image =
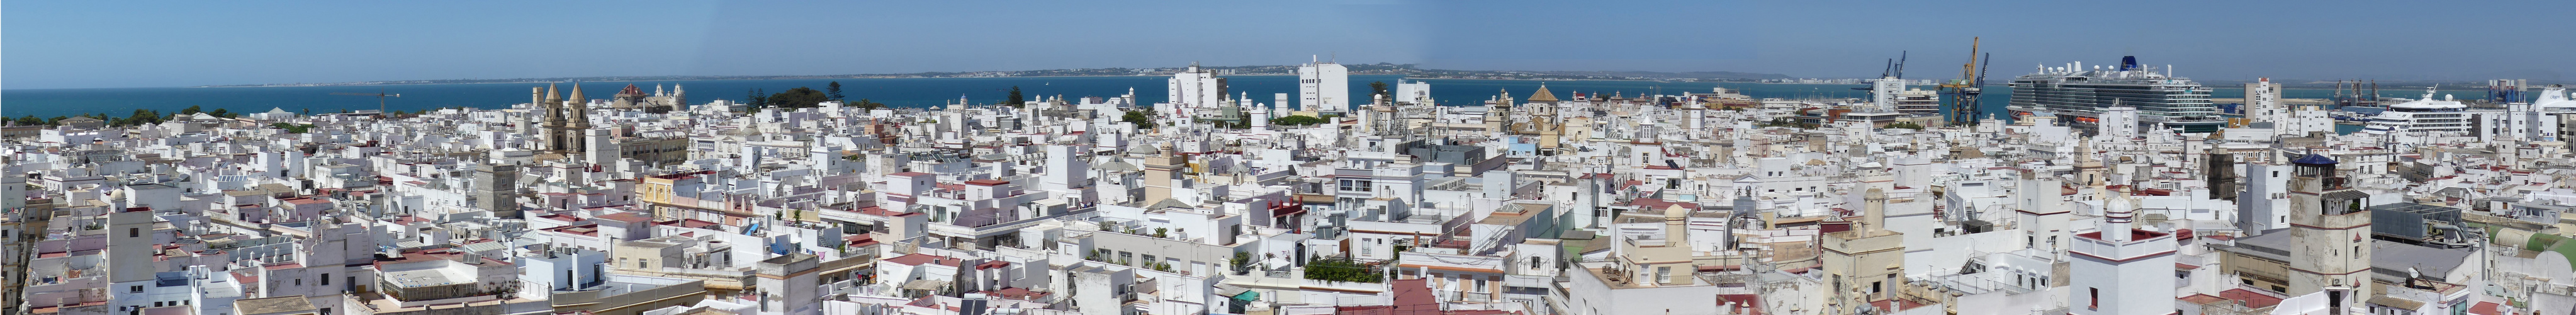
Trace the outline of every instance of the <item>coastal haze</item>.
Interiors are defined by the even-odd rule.
[[[378,109],[376,98],[330,94],[356,92],[402,94],[385,100],[384,110],[413,111],[453,108],[499,109],[527,102],[521,92],[544,83],[511,83],[350,85],[342,86],[25,89],[0,93],[0,117],[48,117],[105,114],[121,117],[141,108],[170,113],[193,105],[205,110],[226,109],[237,114],[277,109],[295,112],[329,113]],[[698,102],[717,100],[745,101],[746,94],[755,89],[776,93],[798,87],[822,89],[832,82],[841,82],[850,99],[865,99],[899,107],[922,108],[951,103],[962,97],[971,102],[988,103],[1004,98],[1010,88],[1017,87],[1030,96],[1115,97],[1136,88],[1140,102],[1163,102],[1164,77],[1132,76],[1124,77],[906,78],[643,81],[583,81],[586,88],[611,90],[632,84],[649,91],[657,85],[685,87]],[[1399,75],[1354,75],[1350,80],[1352,90],[1366,91],[1370,82],[1398,83],[1398,79],[1434,83],[1433,97],[1445,106],[1477,105],[1505,90],[1524,95],[1545,83],[1557,91],[1633,95],[1696,93],[1712,93],[1711,88],[1726,87],[1754,97],[1796,99],[1866,98],[1868,93],[1851,84],[1787,84],[1594,80],[1545,81],[1523,80],[1409,79]],[[1229,76],[1231,88],[1254,96],[1254,103],[1270,103],[1272,93],[1296,93],[1295,76]],[[2286,89],[2284,97],[2307,99],[2330,98],[2333,89]],[[1981,100],[1986,113],[2002,113],[2008,97],[1992,97]],[[2385,97],[2416,97],[2421,91],[2390,87],[2380,92]],[[2242,89],[2221,87],[2213,89],[2212,98],[2242,98]],[[2008,95],[2010,87],[1989,86],[1989,93]],[[2484,93],[2462,89],[2454,94]]]
[[[1813,2],[1687,1],[1635,2],[1334,0],[1311,2],[833,2],[809,1],[112,3],[14,1],[0,7],[0,222],[0,314],[125,315],[1606,315],[2363,315],[2576,314],[2576,91],[2567,88],[2576,2]]]

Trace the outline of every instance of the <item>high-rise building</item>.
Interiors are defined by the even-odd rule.
[[[2293,176],[2289,184],[2291,205],[2290,224],[2294,247],[2289,256],[2288,295],[2299,296],[2322,292],[2326,293],[2329,308],[2340,314],[2359,305],[2371,296],[2371,232],[2372,218],[2364,203],[2368,195],[2350,188],[2337,169],[2337,161],[2320,155],[2311,154],[2293,161]]]
[[[1895,111],[1898,107],[1898,94],[1904,91],[1906,85],[1904,80],[1890,76],[1871,80],[1872,104],[1878,111]]]
[[[1300,110],[1307,111],[1346,112],[1350,110],[1347,70],[1344,66],[1328,61],[1317,61],[1301,65],[1298,69],[1301,97]]]
[[[1414,81],[1409,82],[1400,78],[1396,85],[1395,91],[1396,95],[1391,96],[1393,100],[1399,103],[1409,103],[1419,105],[1434,105],[1434,101],[1431,96],[1430,91],[1430,84],[1426,82]]]
[[[2266,78],[2258,78],[2258,81],[2244,84],[2246,92],[2243,105],[2241,109],[2244,116],[2254,122],[2269,122],[2275,124],[2275,128],[2279,128],[2278,124],[2287,124],[2290,117],[2289,109],[2280,102],[2282,85],[2273,84]]]
[[[1182,107],[1213,107],[1221,105],[1226,92],[1225,79],[1219,77],[1213,72],[1194,63],[1167,80],[1168,92],[1166,103],[1186,105]]]

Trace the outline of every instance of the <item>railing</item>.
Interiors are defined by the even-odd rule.
[[[1474,302],[1493,301],[1493,293],[1471,292],[1460,292],[1457,296],[1456,301],[1467,301]]]

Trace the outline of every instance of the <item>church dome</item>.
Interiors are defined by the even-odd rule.
[[[1162,151],[1155,145],[1145,143],[1141,143],[1130,147],[1126,149],[1127,154],[1145,156],[1153,156],[1162,154]]]
[[[1527,102],[1556,102],[1561,101],[1542,83],[1540,87],[1527,99]]]

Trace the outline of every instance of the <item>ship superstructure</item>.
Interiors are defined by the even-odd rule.
[[[2100,113],[2115,102],[2138,109],[2142,127],[2160,125],[2182,133],[2204,133],[2216,131],[2224,125],[2209,97],[2211,89],[2189,79],[2172,76],[2170,66],[2162,72],[2137,64],[2134,57],[2124,57],[2121,64],[2112,68],[2095,67],[2088,69],[2078,62],[2058,67],[2041,66],[2036,73],[2020,76],[2011,81],[2012,93],[2009,109],[2017,116],[2041,112],[2056,113],[2066,123],[2081,130],[2097,131]]]
[[[2385,110],[2372,117],[2362,132],[2371,133],[2411,132],[2416,131],[2441,132],[2461,132],[2470,131],[2472,115],[2464,103],[2449,99],[2435,99],[2435,89],[2428,88],[2422,98],[2390,105]]]

